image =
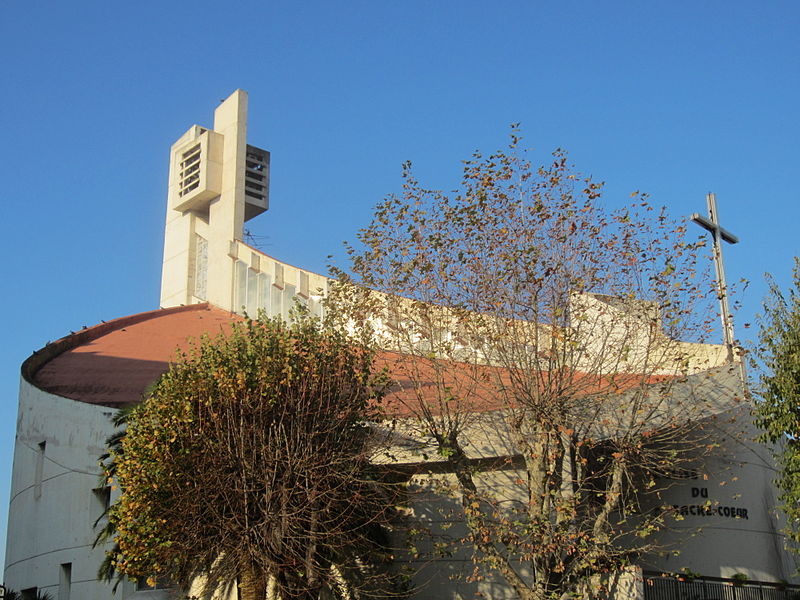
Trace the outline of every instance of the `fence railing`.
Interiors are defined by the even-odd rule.
[[[713,577],[700,577],[692,578],[685,576],[668,576],[658,573],[644,572],[644,600],[800,600],[800,586],[755,581],[749,580],[745,581]]]

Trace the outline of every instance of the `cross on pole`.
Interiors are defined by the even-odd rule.
[[[702,216],[698,213],[694,213],[691,217],[693,221],[711,233],[713,240],[713,254],[716,274],[717,292],[720,303],[720,311],[724,338],[728,353],[728,361],[732,363],[734,356],[734,331],[732,317],[728,304],[727,289],[722,252],[722,240],[735,245],[739,241],[737,237],[720,226],[717,211],[715,193],[708,193],[706,197],[709,216],[708,218]]]

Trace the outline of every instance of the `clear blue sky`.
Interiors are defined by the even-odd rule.
[[[4,533],[16,416],[19,364],[34,350],[82,326],[157,307],[170,144],[193,123],[211,125],[214,106],[237,87],[250,91],[250,142],[272,151],[271,210],[248,225],[254,233],[266,237],[263,250],[293,264],[324,272],[327,254],[342,255],[341,243],[369,221],[373,204],[400,186],[400,163],[413,160],[418,177],[430,187],[451,188],[460,176],[460,161],[477,148],[490,152],[505,144],[510,122],[521,122],[528,142],[543,157],[556,146],[567,149],[578,169],[607,182],[606,203],[620,205],[634,189],[645,191],[676,216],[705,211],[705,192],[716,191],[723,224],[743,240],[725,250],[729,280],[751,279],[736,333],[748,337],[741,323],[752,320],[764,291],[763,273],[770,270],[785,285],[798,244],[800,152],[800,4],[796,2],[689,1],[651,2],[381,1],[317,2],[74,2],[9,0],[0,3],[1,181],[4,328],[0,356],[0,530]]]

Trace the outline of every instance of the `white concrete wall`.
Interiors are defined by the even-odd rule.
[[[437,556],[433,544],[448,539],[456,539],[468,533],[462,519],[453,516],[460,514],[460,501],[456,498],[448,498],[431,490],[438,485],[456,484],[453,476],[436,476],[438,483],[432,487],[428,476],[417,476],[411,482],[413,515],[409,523],[410,528],[415,521],[435,534],[433,539],[426,539],[425,533],[409,537],[419,554],[419,558],[409,558],[416,572],[413,577],[411,599],[416,600],[463,600],[475,598],[488,598],[494,600],[513,600],[517,597],[500,574],[474,561],[471,548],[468,544],[448,556]],[[632,567],[616,573],[599,575],[587,582],[583,592],[586,599],[603,598],[610,600],[643,600],[642,575],[639,567]],[[509,492],[505,499],[520,497],[513,492],[520,489],[511,482],[524,474],[512,469],[483,473],[478,479],[479,486],[504,487]],[[517,572],[524,578],[530,578],[530,571],[517,564]],[[604,594],[601,589],[608,589],[610,593]]]
[[[659,552],[642,558],[638,565],[645,570],[677,572],[687,569],[704,576],[727,577],[743,572],[748,579],[769,582],[795,582],[796,565],[793,556],[785,550],[774,485],[775,469],[767,448],[753,441],[756,431],[750,422],[746,409],[722,414],[704,423],[710,438],[698,438],[698,444],[719,443],[709,457],[704,447],[699,448],[697,467],[672,480],[661,480],[644,502],[645,507],[678,506],[707,506],[708,515],[688,515],[678,519],[669,519],[669,527],[654,537]],[[472,598],[479,592],[490,599],[514,597],[500,575],[479,566],[480,579],[470,581],[475,564],[469,545],[449,556],[437,556],[434,543],[462,538],[468,533],[463,521],[455,476],[436,473],[429,475],[416,475],[410,482],[411,515],[407,527],[433,532],[432,540],[424,533],[410,537],[420,557],[410,559],[418,573],[414,576],[415,600]],[[524,486],[516,483],[526,475],[520,470],[506,468],[481,473],[475,478],[480,488],[489,490],[487,496],[500,500],[524,500]],[[641,578],[628,578],[619,592],[623,597],[635,597]],[[456,491],[454,495],[436,492],[444,488]],[[488,455],[480,448],[472,448],[483,456]],[[494,443],[490,446],[496,450],[501,444]]]
[[[69,597],[73,600],[103,600],[126,597],[130,585],[112,597],[111,586],[97,581],[96,575],[104,555],[104,548],[91,549],[96,535],[92,525],[102,513],[102,506],[92,489],[100,486],[98,458],[104,452],[106,439],[113,429],[110,419],[115,410],[109,408],[82,403],[43,392],[22,379],[20,387],[19,411],[12,477],[5,573],[6,586],[17,591],[33,587],[49,592],[54,598],[60,598],[58,589],[61,564],[71,563],[71,588]],[[42,464],[40,494],[37,499],[37,465],[42,441],[46,444]]]
[[[705,576],[729,577],[742,572],[749,579],[770,582],[796,582],[797,559],[784,548],[785,538],[781,532],[784,522],[778,507],[777,492],[773,484],[777,472],[768,448],[754,440],[758,433],[746,414],[740,411],[737,422],[721,419],[710,425],[720,446],[688,477],[660,483],[673,483],[661,493],[663,505],[679,507],[682,516],[668,521],[669,529],[661,534],[666,552],[647,557],[642,563],[645,569],[679,572],[686,568]],[[728,413],[729,420],[737,417]]]

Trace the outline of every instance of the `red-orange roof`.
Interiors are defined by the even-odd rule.
[[[238,316],[205,304],[149,312],[122,318],[81,331],[49,345],[33,356],[23,366],[23,376],[42,390],[86,403],[117,407],[140,401],[145,390],[164,372],[175,357],[178,348],[185,348],[191,339],[197,340],[204,334],[215,335],[229,330],[231,322]]]
[[[396,417],[418,416],[423,405],[425,411],[434,414],[445,412],[482,412],[498,410],[519,405],[521,400],[515,395],[526,389],[532,393],[536,390],[550,389],[551,394],[577,397],[610,392],[620,393],[626,390],[660,382],[672,378],[664,375],[625,373],[603,376],[567,370],[556,375],[546,372],[528,372],[477,363],[457,362],[444,359],[432,359],[391,352],[382,352],[376,359],[377,368],[386,368],[394,381],[386,398],[386,410]],[[509,393],[503,398],[503,390]]]
[[[231,323],[242,317],[205,304],[152,311],[122,318],[77,332],[43,348],[23,364],[23,377],[40,389],[64,397],[91,404],[119,407],[140,401],[148,387],[167,369],[179,349],[185,349],[190,340],[198,340],[204,333],[213,336],[230,330]],[[510,371],[496,367],[447,361],[416,360],[412,357],[384,351],[377,359],[378,368],[387,367],[395,382],[387,398],[387,410],[396,416],[411,416],[422,406],[435,413],[448,409],[448,399],[441,396],[448,391],[460,399],[458,411],[482,412],[503,408],[509,400],[498,397],[498,390],[509,385]],[[660,377],[645,377],[629,374],[608,379],[576,374],[576,381],[585,394],[616,387],[626,388],[664,379]]]

